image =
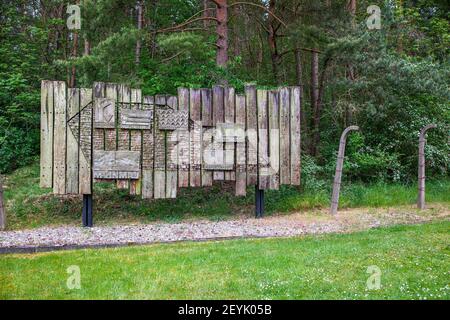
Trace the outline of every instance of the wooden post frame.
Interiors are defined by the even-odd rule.
[[[426,180],[425,171],[425,154],[426,136],[426,132],[430,129],[438,128],[436,124],[430,124],[421,129],[419,136],[419,142],[418,165],[418,199],[417,203],[418,209],[423,210],[426,208],[425,201],[425,178]]]
[[[245,196],[249,185],[257,187],[257,212],[260,217],[263,212],[264,189],[279,190],[281,185],[300,185],[301,143],[300,127],[301,99],[299,87],[288,87],[271,90],[257,89],[256,85],[246,85],[244,94],[236,94],[235,88],[217,85],[210,88],[197,89],[179,88],[176,97],[163,94],[143,97],[140,89],[134,89],[122,84],[95,82],[92,88],[68,88],[63,81],[43,81],[41,85],[41,142],[40,185],[44,188],[53,188],[53,192],[58,195],[77,194],[84,196],[83,225],[92,226],[92,198],[94,182],[111,182],[119,189],[127,189],[131,195],[139,195],[144,199],[159,199],[176,198],[179,188],[209,187],[213,185],[214,181],[234,181],[236,196]]]
[[[335,176],[333,186],[333,190],[331,204],[331,214],[333,215],[337,214],[339,200],[339,196],[342,176],[343,167],[343,163],[345,155],[346,142],[348,134],[352,131],[356,131],[360,130],[358,126],[351,126],[346,128],[342,134],[340,139],[340,143],[339,148]]]

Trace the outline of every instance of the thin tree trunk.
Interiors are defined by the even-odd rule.
[[[203,18],[206,18],[210,16],[209,9],[209,0],[203,0],[203,10],[204,10],[203,14]],[[206,30],[209,26],[209,21],[208,19],[204,19],[203,21],[203,25]]]
[[[217,36],[217,44],[216,63],[217,65],[225,68],[228,62],[228,15],[227,0],[215,0],[217,7],[216,16],[217,20],[217,26],[216,30]]]
[[[269,24],[268,28],[269,32],[268,37],[268,41],[271,54],[272,70],[274,79],[277,84],[280,83],[278,65],[280,64],[281,58],[280,54],[278,50],[277,37],[277,28],[275,25],[275,21],[272,15],[269,15],[268,20]],[[269,5],[269,11],[274,12],[276,4],[276,0],[270,0]]]
[[[349,0],[347,5],[347,9],[350,15],[351,21],[351,26],[353,30],[356,29],[356,13],[357,5],[356,0]],[[350,106],[347,105],[345,108],[345,126],[347,126],[351,125],[353,117],[353,111]],[[354,68],[352,64],[347,65],[347,77],[350,81],[354,81],[355,79],[355,73]]]
[[[318,106],[319,94],[319,56],[318,52],[312,51],[311,70],[311,108],[313,115],[313,120],[312,125],[314,138],[316,135],[316,131],[319,126],[320,117],[317,111]],[[312,139],[310,146],[310,155],[315,156],[317,152],[317,146],[312,142],[316,139]]]
[[[142,2],[139,0],[137,2],[137,28],[139,32],[138,37],[136,44],[135,57],[135,61],[136,65],[140,65],[141,46],[140,31],[142,30],[143,18],[143,7]]]
[[[234,56],[236,57],[241,55],[241,50],[240,45],[241,47],[241,42],[237,21],[238,23],[238,18],[240,10],[240,6],[234,6],[233,10],[234,20],[233,28],[234,38]]]
[[[86,56],[90,55],[90,51],[91,49],[89,40],[85,39],[84,42],[84,56]]]
[[[3,180],[1,174],[0,177],[0,230],[5,230],[6,226],[6,215],[4,207],[3,194]]]
[[[304,95],[304,89],[302,77],[303,74],[301,56],[301,50],[297,48],[294,51],[296,67],[296,83],[300,88],[300,94],[301,98],[300,102],[301,118],[301,125],[303,133],[303,138],[305,145],[309,145],[306,140],[307,134],[307,130],[306,113],[304,109],[303,99]]]
[[[347,8],[351,16],[351,22],[352,28],[356,28],[356,9],[357,5],[356,0],[349,0],[347,6]]]

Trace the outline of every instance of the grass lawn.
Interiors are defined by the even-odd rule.
[[[113,249],[68,251],[27,255],[14,255],[0,256],[0,299],[30,299],[103,299],[107,298],[122,299],[275,299],[450,299],[449,273],[450,269],[450,221],[429,224],[383,228],[352,234],[341,234],[284,239],[239,240],[216,242],[167,244]],[[81,272],[81,289],[69,290],[66,285],[68,275],[66,271],[70,265],[79,265]],[[366,272],[369,266],[377,266],[381,271],[381,289],[368,291],[366,284],[370,274]]]
[[[180,189],[177,199],[170,199],[154,201],[143,200],[138,196],[130,196],[127,190],[117,190],[112,184],[95,184],[95,224],[100,225],[131,222],[148,223],[154,221],[177,222],[181,220],[202,218],[216,221],[241,216],[254,216],[254,188],[248,188],[248,197],[235,197],[232,184],[218,184],[210,188]],[[39,165],[32,165],[18,170],[6,178],[5,195],[9,230],[54,225],[68,224],[79,225],[81,220],[81,196],[58,197],[51,194],[51,189],[39,189]],[[409,185],[380,183],[372,185],[350,184],[344,182],[341,194],[340,208],[371,207],[388,207],[415,204],[417,196],[417,186],[413,184]],[[332,181],[317,190],[312,190],[287,186],[283,186],[280,191],[266,191],[266,214],[311,210],[329,207]],[[450,204],[450,180],[427,181],[427,202]]]

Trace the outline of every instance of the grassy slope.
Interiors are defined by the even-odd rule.
[[[129,196],[127,191],[117,190],[111,185],[105,184],[96,185],[95,208],[95,224],[107,224],[121,222],[146,222],[159,220],[170,221],[177,221],[188,218],[205,218],[213,220],[225,219],[238,215],[253,216],[254,189],[249,187],[247,198],[234,197],[232,184],[224,185],[217,185],[208,189],[180,189],[178,198],[173,200],[165,200],[151,201]],[[5,197],[7,202],[8,220],[8,229],[14,229],[35,227],[52,224],[79,224],[81,212],[81,198],[77,196],[73,197],[56,197],[51,195],[51,190],[43,190],[39,188],[39,165],[35,165],[18,170],[7,178]],[[414,204],[416,200],[416,186],[378,184],[369,186],[358,184],[348,185],[344,184],[341,199],[341,208],[350,207],[383,207]],[[316,208],[329,207],[330,190],[303,190],[299,192],[298,188],[283,186],[281,191],[268,191],[266,195],[266,210],[268,214],[298,210],[310,210]],[[450,203],[450,180],[427,182],[427,202]]]
[[[11,255],[0,257],[0,299],[30,298],[35,299],[107,298],[124,299],[136,298],[165,299],[201,299],[302,299],[306,298],[319,299],[450,299],[450,289],[448,281],[450,262],[449,238],[450,222],[383,228],[359,233],[285,239],[242,240],[202,243],[187,243],[98,250],[84,250],[28,255]],[[81,272],[81,290],[69,290],[66,286],[67,276],[66,269],[72,265],[79,265]],[[381,289],[376,291],[367,290],[366,283],[369,276],[366,269],[374,264],[381,269]]]

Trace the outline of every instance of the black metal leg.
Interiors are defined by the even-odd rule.
[[[264,190],[260,190],[257,185],[255,188],[255,212],[256,218],[262,218],[264,214]]]
[[[93,225],[93,203],[92,198],[93,200],[92,194],[87,194],[89,195],[84,194],[83,197],[83,203],[82,218],[83,226],[86,227],[92,227]]]

